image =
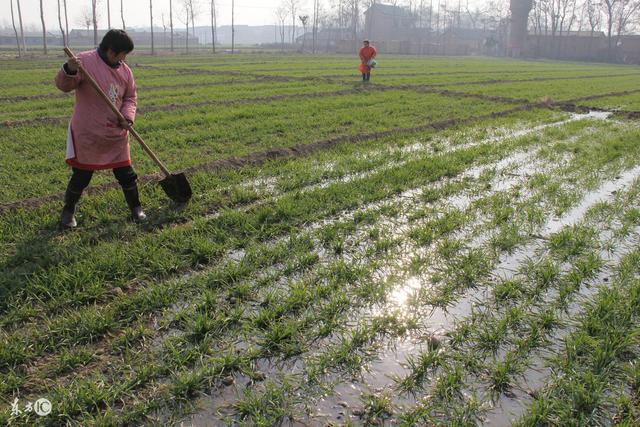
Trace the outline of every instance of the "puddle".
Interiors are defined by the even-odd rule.
[[[393,352],[384,352],[374,361],[369,364],[367,371],[359,382],[338,384],[335,395],[326,397],[320,403],[320,411],[324,416],[342,406],[358,405],[361,394],[394,386],[389,372],[401,376],[406,373],[403,360],[419,351],[420,342],[414,343],[408,341],[399,343]],[[514,395],[502,396],[497,402],[497,406],[487,413],[487,422],[491,425],[507,426],[519,417],[532,397],[526,392],[541,387],[549,372],[540,358],[525,371],[520,390],[513,390]],[[441,336],[455,327],[455,321],[470,315],[472,308],[489,298],[488,289],[471,289],[452,307],[445,309],[438,308],[432,311],[425,323],[436,336]],[[612,195],[614,191],[630,184],[640,172],[640,167],[623,173],[619,179],[607,183],[594,192],[587,194],[579,205],[559,220],[552,220],[542,227],[544,237],[553,233],[558,224],[566,225],[575,224],[583,218],[588,208]],[[534,257],[543,244],[538,240],[516,250],[512,253],[501,256],[493,271],[494,276],[507,279],[513,277],[524,262]],[[408,277],[403,286],[393,289],[389,297],[391,307],[401,307],[408,302],[413,294],[423,287],[426,277]],[[394,396],[394,403],[400,407],[404,401],[403,397]],[[470,198],[457,195],[453,202],[462,203]],[[525,152],[513,157],[521,160],[527,159]],[[341,422],[340,418],[334,418],[330,421]],[[503,167],[512,162],[503,162]]]
[[[244,249],[241,248],[230,251],[227,255],[227,258],[235,262],[240,263],[244,258],[246,254]]]
[[[518,390],[513,390],[516,396],[501,396],[496,407],[487,413],[486,424],[493,426],[511,426],[511,421],[519,419],[533,401],[531,393],[541,389],[552,374],[552,371],[543,360],[549,355],[562,350],[562,341],[571,330],[566,328],[560,328],[555,330],[549,338],[551,344],[545,348],[541,348],[530,355],[532,361],[523,373],[520,380]],[[629,235],[616,245],[617,249],[613,254],[603,250],[600,254],[606,264],[593,279],[588,280],[573,294],[573,300],[562,317],[566,319],[575,319],[582,310],[582,304],[596,294],[602,287],[609,286],[615,275],[615,268],[623,257],[637,248],[637,240],[640,233],[640,227],[636,227]],[[611,236],[611,232],[605,230],[600,237],[600,244],[605,243]],[[557,295],[557,291],[552,291],[545,299],[548,306]],[[527,255],[534,255],[535,251],[530,250]],[[508,261],[512,263],[517,262],[515,258]],[[565,273],[568,268],[564,268]]]
[[[631,185],[640,175],[640,165],[622,173],[613,180],[607,182],[594,191],[587,194],[578,205],[573,208],[567,213],[560,218],[548,222],[544,229],[544,234],[553,234],[558,232],[564,227],[568,227],[574,225],[583,218],[588,209],[599,203],[611,198],[613,194]]]
[[[575,113],[571,113],[571,120],[594,119],[600,120],[604,120],[609,119],[613,112],[607,111],[590,111],[587,113],[581,113],[583,114]]]
[[[422,339],[413,340],[407,339],[396,343],[394,349],[387,349],[379,354],[378,358],[369,363],[368,370],[359,381],[352,383],[341,383],[337,385],[333,394],[320,399],[317,404],[317,410],[311,424],[321,420],[342,423],[349,419],[354,422],[358,422],[358,417],[350,418],[350,409],[361,406],[360,398],[364,392],[377,393],[388,388],[393,382],[392,375],[402,376],[407,374],[404,363],[409,355],[416,353],[422,344]],[[466,292],[455,305],[446,309],[434,309],[424,320],[429,330],[437,336],[442,336],[455,327],[456,320],[468,316],[473,305],[488,297],[486,290],[473,289]],[[408,190],[388,200],[381,201],[309,225],[308,230],[313,230],[336,221],[353,218],[356,213],[383,206],[411,201],[420,196],[423,190],[419,188]],[[391,307],[402,307],[408,304],[413,294],[424,285],[424,278],[410,276],[403,285],[393,290],[389,297]],[[495,274],[512,274],[523,261],[535,251],[534,247],[525,247],[499,261]],[[532,152],[520,152],[491,165],[483,166],[503,169],[509,166],[522,166],[520,172],[525,172],[534,167],[529,160]],[[460,209],[470,206],[474,199],[467,194],[457,194],[450,197],[446,202]],[[411,225],[406,215],[407,211],[400,209],[405,215],[398,220],[388,224],[395,235],[402,234]],[[496,424],[501,416],[507,425],[505,414],[517,413],[517,398],[515,403],[507,401],[499,402],[501,415],[497,417]],[[190,420],[208,420],[213,413],[209,404],[207,409]],[[397,405],[415,404],[408,396],[394,398]],[[544,125],[524,131],[523,135],[551,126],[558,126],[569,121]],[[233,391],[233,396],[226,398],[220,396],[215,398],[223,402],[237,398],[237,389],[233,387],[226,387]],[[508,181],[504,188],[511,188],[518,179],[526,178],[526,172]],[[423,149],[423,145],[413,144],[414,149]],[[586,212],[588,206],[574,215]],[[614,190],[607,190],[603,194],[608,195]],[[583,118],[592,115],[574,115]],[[634,177],[640,172],[640,168],[634,172]],[[184,424],[188,425],[210,425],[208,424]],[[443,184],[434,182],[435,187]],[[478,169],[478,177],[483,172]],[[616,182],[627,180],[622,178]],[[329,185],[323,182],[319,185]]]
[[[336,182],[350,182],[357,179],[361,179],[390,169],[400,167],[413,159],[411,155],[419,152],[437,154],[444,154],[466,149],[485,144],[501,142],[509,139],[521,137],[552,127],[561,126],[572,121],[592,117],[588,114],[572,114],[571,118],[553,123],[547,123],[533,127],[515,130],[511,130],[507,128],[501,128],[497,133],[501,135],[487,137],[473,142],[473,133],[464,138],[472,141],[464,143],[452,143],[455,136],[433,140],[427,142],[419,141],[398,148],[394,147],[383,151],[367,153],[367,158],[379,158],[384,159],[399,153],[403,155],[404,160],[395,160],[382,166],[376,167],[369,170],[334,178],[327,179],[315,184],[307,185],[299,190],[304,191],[311,191],[315,189],[325,188]],[[277,182],[284,177],[269,177],[254,179],[241,185],[242,188],[248,188],[264,192],[266,197],[270,195],[276,197],[282,194],[277,188]],[[331,171],[335,169],[336,161],[329,161],[324,164],[315,166],[319,171]],[[467,171],[465,176],[479,177],[480,172],[474,172],[474,167]],[[503,159],[504,163],[522,160],[517,157],[511,160]],[[445,148],[439,150],[437,146],[444,146]],[[503,167],[502,163],[496,166]],[[526,155],[521,153],[517,156]]]
[[[343,424],[348,422],[358,424],[364,422],[358,414],[363,410],[363,404],[361,399],[364,394],[379,394],[390,391],[389,384],[393,382],[393,378],[405,376],[408,372],[402,365],[408,354],[416,350],[419,341],[412,342],[408,338],[406,341],[397,343],[395,348],[385,349],[381,354],[380,360],[374,360],[368,366],[368,371],[364,373],[362,377],[350,383],[341,382],[335,386],[330,396],[322,397],[315,402],[316,411],[309,416],[309,425],[333,425],[329,423]],[[398,411],[417,403],[411,396],[401,396],[393,395],[393,407]],[[384,425],[396,425],[393,415]],[[391,359],[396,363],[387,363]]]

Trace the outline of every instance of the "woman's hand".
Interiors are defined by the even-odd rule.
[[[119,118],[119,125],[124,129],[125,129],[129,130],[133,124],[133,122],[131,122],[128,120],[124,118]]]
[[[81,63],[79,59],[75,57],[71,58],[69,58],[66,64],[67,65],[67,69],[72,73],[76,73],[79,69],[81,67]]]

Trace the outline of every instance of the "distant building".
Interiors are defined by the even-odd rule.
[[[24,35],[25,39],[25,43],[28,47],[35,46],[43,46],[43,41],[42,32],[25,32]],[[16,41],[15,32],[3,31],[0,34],[0,45],[16,45]],[[61,35],[58,35],[47,32],[47,45],[62,45],[62,39]]]
[[[640,35],[627,35],[622,38],[617,48],[619,52],[617,59],[621,62],[628,64],[640,64]]]
[[[316,49],[324,51],[334,51],[336,47],[340,42],[342,40],[346,39],[350,29],[344,28],[325,28],[318,31],[316,39]],[[300,46],[304,42],[306,49],[311,49],[313,42],[313,32],[308,32],[303,35],[297,37],[296,41]]]
[[[444,31],[440,37],[440,42],[443,46],[444,54],[453,55],[475,55],[480,54],[494,56],[498,56],[502,54],[503,50],[503,41],[500,34],[494,30],[475,28],[451,28]]]
[[[83,46],[94,46],[94,34],[93,29],[87,30],[74,29],[70,32],[69,39],[70,45]],[[151,45],[151,31],[141,31],[133,29],[128,29],[127,32],[132,39],[135,46],[145,46],[147,47]],[[154,29],[154,44],[157,46],[168,45],[170,38],[169,32],[164,32],[163,29]],[[178,48],[183,48],[186,44],[185,31],[180,32],[174,29],[174,46]],[[199,44],[199,38],[189,34],[189,45],[194,46]],[[98,30],[98,43],[108,30]]]
[[[375,42],[388,41],[395,41],[410,40],[412,32],[416,25],[417,20],[417,16],[411,12],[408,8],[399,6],[375,3],[364,12],[365,16],[365,21],[363,37],[371,40]]]
[[[607,60],[607,41],[603,31],[597,31],[593,32],[587,31],[572,31],[554,35],[549,33],[545,34],[541,34],[529,33],[523,55],[529,57],[539,57],[574,60],[591,61],[600,61]]]

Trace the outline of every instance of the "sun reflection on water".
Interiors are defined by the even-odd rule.
[[[397,309],[401,312],[405,312],[409,310],[411,298],[422,286],[422,280],[418,277],[415,276],[411,277],[403,283],[394,288],[389,295],[388,300],[391,307]]]

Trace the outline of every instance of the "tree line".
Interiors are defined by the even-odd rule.
[[[552,38],[563,36],[573,31],[588,32],[593,36],[597,31],[603,31],[607,38],[609,50],[618,44],[623,36],[636,30],[640,22],[640,0],[535,0],[529,16],[529,32],[538,35],[548,35]],[[296,45],[298,23],[301,27],[304,35],[301,49],[309,48],[313,53],[319,49],[319,32],[323,29],[337,31],[343,40],[357,40],[364,28],[363,12],[381,0],[283,0],[274,10],[276,37],[284,48],[286,44]],[[507,23],[509,14],[508,0],[490,0],[480,5],[470,8],[467,0],[434,0],[410,0],[385,0],[385,4],[404,7],[415,19],[415,28],[425,28],[437,34],[448,28],[458,27],[492,29]],[[170,51],[176,49],[174,37],[175,33],[174,16],[186,29],[185,48],[189,52],[189,34],[195,35],[195,21],[206,15],[211,29],[211,51],[215,54],[218,41],[216,28],[219,15],[217,0],[169,0],[168,18],[161,12],[161,25],[165,33],[170,31]],[[90,7],[82,8],[76,22],[88,30],[93,27],[94,44],[98,45],[98,23],[102,13],[106,13],[107,27],[112,28],[112,5],[110,0],[91,0]],[[19,57],[27,51],[20,0],[10,0],[11,18]],[[66,0],[57,0],[57,18],[64,45],[69,43],[69,18]],[[151,30],[151,53],[156,54],[154,27],[157,23],[157,12],[154,20],[154,1],[149,0],[149,22]],[[235,32],[235,0],[231,0],[231,52],[236,51]],[[39,0],[43,40],[43,53],[48,53],[43,0]],[[124,0],[119,1],[121,27],[126,30]],[[308,28],[311,34],[311,46],[305,46]]]

